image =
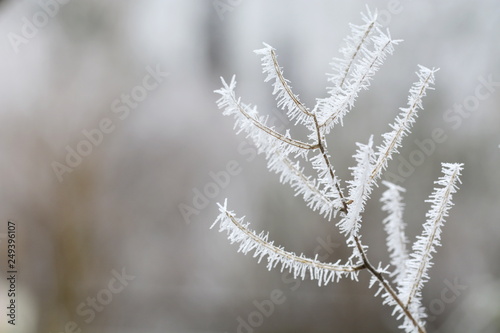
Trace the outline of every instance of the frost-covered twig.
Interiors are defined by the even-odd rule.
[[[347,79],[355,61],[359,59],[358,55],[360,55],[364,47],[370,42],[370,38],[381,26],[377,21],[377,13],[372,14],[367,6],[367,14],[362,13],[362,17],[364,24],[359,26],[354,24],[350,24],[352,34],[347,36],[344,40],[346,45],[340,49],[340,53],[344,56],[341,58],[334,58],[331,64],[335,74],[329,74],[329,81],[334,83],[334,87],[330,88],[331,95],[335,95],[335,91],[343,87]]]
[[[327,134],[336,123],[341,123],[344,116],[353,106],[356,99],[360,91],[368,89],[372,78],[383,62],[388,55],[393,53],[395,47],[400,41],[391,39],[389,31],[385,33],[380,30],[380,25],[376,21],[376,15],[372,15],[368,9],[367,15],[363,17],[365,24],[361,26],[351,25],[352,35],[346,38],[346,46],[340,50],[344,57],[338,60],[338,66],[334,66],[334,74],[332,74],[330,79],[335,85],[328,90],[330,96],[326,98],[318,99],[315,107],[313,113],[317,114],[321,129]],[[373,42],[373,50],[369,47]]]
[[[268,74],[264,81],[266,82],[274,80],[273,86],[274,88],[273,93],[278,101],[277,106],[287,110],[287,114],[292,121],[295,120],[295,124],[301,123],[307,126],[311,126],[313,113],[299,100],[298,95],[294,94],[288,80],[284,78],[282,68],[278,65],[277,56],[274,48],[264,42],[265,48],[254,51],[255,53],[263,56],[262,59],[263,73]]]
[[[281,174],[280,179],[281,183],[290,183],[295,192],[296,195],[302,195],[304,200],[310,208],[314,211],[318,210],[319,214],[330,220],[333,214],[340,209],[342,204],[337,193],[334,186],[333,188],[324,187],[320,189],[318,180],[304,174],[304,168],[301,168],[299,162],[292,162],[288,157],[284,157],[281,161],[274,166],[270,167],[270,170]],[[279,168],[285,168],[288,170],[282,170]]]
[[[432,203],[431,209],[426,215],[427,219],[422,234],[413,245],[409,260],[407,264],[406,274],[404,279],[401,284],[399,294],[404,303],[405,308],[409,309],[416,316],[421,317],[425,310],[421,308],[421,291],[423,284],[429,280],[428,271],[432,264],[432,254],[436,252],[436,247],[440,246],[441,230],[450,209],[453,204],[452,201],[453,194],[457,191],[460,181],[459,177],[463,168],[463,164],[455,163],[443,163],[442,168],[443,176],[438,179],[435,183],[441,186],[434,189],[434,191],[427,202]],[[410,331],[408,327],[406,331]]]
[[[324,181],[325,175],[321,175],[317,180],[305,175],[298,162],[293,162],[292,157],[300,156],[306,158],[308,151],[317,149],[321,151],[320,155],[324,156],[322,142],[310,144],[295,140],[290,137],[289,131],[284,135],[278,132],[272,127],[267,126],[267,117],[259,116],[255,107],[243,104],[235,94],[236,81],[234,75],[229,85],[222,78],[223,88],[214,91],[222,96],[217,102],[219,107],[224,109],[223,115],[232,115],[235,119],[235,128],[238,128],[238,133],[244,131],[252,140],[258,149],[258,152],[266,155],[269,170],[280,174],[280,182],[285,183],[290,183],[297,195],[302,195],[308,206],[329,218],[343,205],[340,201],[341,197],[337,186],[330,186],[332,180]],[[333,170],[329,165],[319,169],[334,177]],[[320,188],[320,184],[328,184]]]
[[[249,223],[244,223],[244,218],[236,218],[233,212],[227,210],[227,199],[223,205],[219,205],[220,214],[214,223],[211,228],[218,224],[220,232],[227,231],[228,237],[231,243],[240,243],[238,251],[244,254],[254,251],[253,257],[259,258],[258,263],[266,256],[268,261],[267,268],[270,270],[281,263],[281,271],[287,269],[294,274],[294,278],[300,277],[303,280],[308,272],[311,279],[317,280],[319,285],[325,285],[330,282],[337,281],[343,276],[350,275],[352,279],[357,279],[357,272],[365,267],[362,265],[355,266],[347,265],[341,265],[339,260],[335,263],[324,263],[317,260],[317,254],[315,259],[306,258],[302,253],[299,257],[294,253],[286,251],[282,246],[275,246],[273,241],[268,241],[268,235],[263,232],[257,234],[248,228]]]

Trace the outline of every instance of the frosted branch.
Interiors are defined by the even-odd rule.
[[[317,113],[320,126],[327,135],[332,127],[339,122],[341,122],[346,113],[354,106],[354,103],[360,91],[368,89],[370,82],[374,75],[388,55],[393,53],[395,45],[399,44],[399,40],[392,40],[388,31],[386,34],[378,30],[378,34],[370,37],[374,44],[374,50],[369,50],[365,44],[361,45],[360,51],[363,56],[352,68],[352,79],[345,81],[343,87],[332,88],[329,92],[332,96],[318,100],[312,113]]]
[[[440,246],[441,229],[445,222],[449,210],[453,204],[452,199],[453,194],[456,193],[463,164],[457,164],[443,163],[442,168],[443,176],[438,179],[435,183],[441,187],[436,187],[430,197],[426,202],[432,203],[430,211],[426,214],[427,220],[424,224],[424,229],[421,235],[413,245],[411,254],[407,266],[407,272],[405,278],[402,283],[399,294],[405,305],[412,313],[421,314],[424,312],[421,306],[421,290],[424,284],[429,279],[428,272],[429,268],[433,265],[432,261],[433,255],[436,251],[435,247]]]
[[[408,134],[417,116],[418,109],[423,109],[422,102],[422,98],[425,96],[428,89],[433,89],[432,85],[434,84],[434,74],[439,69],[429,69],[420,65],[417,73],[419,81],[414,83],[410,90],[410,93],[408,99],[408,107],[404,108],[400,108],[401,111],[396,118],[394,123],[390,125],[393,131],[383,134],[383,144],[377,148],[377,162],[373,170],[371,177],[372,179],[376,179],[380,176],[382,172],[387,166],[388,160],[392,159],[392,154],[399,151],[397,150],[401,145],[402,138]]]
[[[275,245],[264,231],[258,234],[249,228],[249,224],[227,209],[227,202],[219,206],[220,213],[212,227],[218,224],[221,232],[226,231],[230,242],[239,244],[239,252],[250,253],[260,261],[266,257],[268,270],[278,266],[293,273],[295,278],[305,278],[307,274],[321,285],[337,280],[346,275],[356,280],[359,270],[366,269],[371,275],[370,287],[377,284],[376,295],[381,295],[385,304],[393,307],[393,313],[404,320],[399,327],[408,332],[425,333],[425,312],[421,302],[421,290],[428,277],[432,256],[440,242],[441,229],[452,205],[452,196],[457,190],[462,164],[442,164],[443,175],[436,182],[437,186],[427,201],[431,203],[422,234],[413,245],[411,254],[408,253],[403,216],[404,207],[402,195],[405,189],[388,182],[381,182],[388,188],[381,197],[382,209],[388,214],[383,221],[391,265],[373,265],[367,257],[368,247],[361,242],[361,225],[366,203],[393,154],[397,153],[403,138],[409,134],[428,89],[433,89],[435,70],[420,66],[417,72],[418,80],[411,86],[406,107],[401,108],[389,131],[382,136],[382,144],[373,150],[373,135],[367,144],[357,144],[358,148],[354,156],[357,165],[350,167],[352,178],[347,184],[348,194],[344,196],[341,182],[337,176],[327,146],[326,136],[336,124],[343,122],[343,117],[352,109],[360,91],[368,89],[374,76],[388,55],[392,54],[399,41],[391,38],[389,31],[383,32],[377,20],[377,14],[367,9],[367,14],[362,14],[363,24],[351,26],[351,33],[345,40],[345,46],[340,49],[340,55],[332,66],[333,72],[327,80],[333,84],[327,89],[328,97],[317,99],[313,110],[309,110],[294,93],[278,62],[275,49],[266,44],[254,53],[260,55],[266,82],[271,81],[278,107],[285,111],[290,120],[305,126],[309,131],[305,142],[292,138],[289,129],[283,134],[268,124],[268,117],[259,115],[255,106],[242,103],[235,93],[236,82],[234,76],[229,84],[222,79],[223,88],[214,91],[222,96],[216,101],[223,114],[234,117],[237,133],[245,132],[257,148],[257,152],[265,155],[268,169],[278,174],[281,182],[290,184],[296,196],[302,196],[308,207],[322,215],[329,220],[340,211],[341,218],[336,224],[346,239],[347,246],[353,250],[351,256],[343,262],[326,263],[287,251],[283,247]],[[305,160],[316,174],[312,176],[306,175],[301,158]],[[394,287],[389,279],[393,277]]]
[[[219,222],[219,232],[227,231],[228,238],[231,243],[239,243],[239,247],[238,252],[245,254],[249,253],[253,251],[253,257],[258,259],[259,264],[265,256],[268,262],[267,267],[270,270],[280,264],[282,270],[287,269],[294,274],[294,278],[298,278],[305,279],[307,273],[309,273],[311,279],[317,280],[319,285],[325,285],[331,282],[337,282],[342,276],[349,276],[353,279],[357,279],[357,271],[366,268],[362,265],[357,266],[343,265],[339,264],[340,260],[335,263],[324,263],[317,260],[308,258],[303,255],[298,256],[294,253],[286,251],[283,247],[275,245],[268,240],[268,235],[263,232],[257,234],[253,231],[249,229],[249,223],[245,223],[243,218],[236,218],[232,212],[227,210],[227,200],[223,205],[219,205],[220,214],[214,223],[211,227],[212,228]]]
[[[268,74],[264,81],[266,82],[274,80],[272,85],[274,89],[272,94],[276,96],[277,101],[277,106],[283,109],[287,109],[287,115],[291,121],[296,120],[295,124],[300,123],[310,126],[312,122],[312,113],[307,108],[299,99],[298,95],[294,94],[288,80],[284,78],[282,68],[278,65],[277,56],[274,48],[264,42],[265,48],[253,51],[257,54],[262,55],[262,59],[263,73]]]

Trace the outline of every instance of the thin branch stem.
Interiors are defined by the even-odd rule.
[[[358,237],[354,235],[354,239],[357,247],[360,254],[360,258],[363,263],[360,267],[366,268],[380,283],[402,310],[404,314],[408,317],[417,329],[419,333],[424,333],[426,332],[425,328],[420,325],[400,299],[395,291],[389,283],[384,277],[369,261]],[[315,114],[313,114],[313,118],[317,135],[317,144],[329,169],[331,177],[335,187],[337,188],[340,198],[342,199],[343,207],[342,211],[347,214],[348,210],[348,205],[338,182],[335,177],[323,140],[321,133],[321,128],[329,123],[329,120],[335,120],[330,118],[324,124],[320,125]],[[383,50],[390,44],[391,40],[384,45]],[[371,63],[370,68],[374,65],[377,58]],[[412,107],[412,108],[416,108],[416,101]],[[430,79],[430,75],[426,80],[426,82]],[[365,73],[361,81],[363,80],[366,75]],[[420,94],[422,93],[424,88],[421,89]]]
[[[365,253],[358,237],[354,235],[354,239],[357,247],[360,254],[360,259],[362,260],[363,264],[368,271],[377,279],[387,292],[388,292],[404,313],[412,322],[417,329],[419,333],[426,333],[425,328],[420,325],[413,316],[408,309],[403,303],[394,290],[381,273],[377,271],[373,265],[369,261]]]
[[[332,167],[321,135],[320,128],[317,118],[315,114],[307,110],[307,108],[302,104],[291,90],[286,79],[283,77],[276,55],[275,51],[271,48],[271,56],[273,61],[275,72],[282,85],[284,89],[295,105],[299,110],[308,116],[312,117],[314,121],[317,138],[317,143],[315,146],[320,149],[325,162],[329,170],[330,175],[334,183],[337,190],[342,201],[344,206],[342,210],[347,210],[347,205],[345,202],[343,194],[340,186],[336,180],[334,172]],[[372,23],[367,32],[363,38],[363,42],[369,32],[372,28],[374,23]],[[346,77],[349,70],[351,64],[347,67]],[[358,49],[361,47],[359,45]],[[359,51],[357,49],[356,53]],[[355,53],[354,57],[357,55]]]

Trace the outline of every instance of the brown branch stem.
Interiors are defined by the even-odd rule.
[[[335,177],[334,171],[330,161],[328,157],[326,146],[322,137],[319,123],[315,114],[313,114],[313,118],[317,137],[317,144],[322,154],[324,160],[328,168],[332,181],[338,192],[343,205],[341,211],[347,214],[348,206],[344,196],[340,185]]]
[[[418,330],[419,333],[426,333],[425,328],[421,326],[413,316],[408,309],[397,295],[395,291],[389,283],[380,272],[378,272],[368,259],[364,251],[360,241],[358,237],[354,236],[357,248],[360,254],[360,258],[362,261],[364,266],[380,283],[402,310],[404,313],[411,321]]]

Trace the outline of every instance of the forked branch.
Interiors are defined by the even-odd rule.
[[[334,183],[334,190],[341,201],[343,207],[339,209],[345,211],[346,205],[340,184],[330,160],[330,157],[327,151],[326,142],[321,132],[317,115],[306,107],[293,92],[288,80],[284,78],[283,71],[278,62],[276,53],[274,48],[264,42],[265,48],[254,52],[263,55],[262,62],[263,68],[263,72],[268,74],[265,81],[276,80],[273,84],[274,88],[273,94],[277,96],[278,102],[278,106],[282,106],[288,109],[287,113],[291,120],[297,119],[296,122],[300,122],[306,125],[311,131],[309,138],[318,142],[313,146],[320,149],[323,162],[314,164],[313,165],[318,172],[318,176],[322,184],[328,186]],[[373,28],[373,22],[371,23],[367,33]],[[326,181],[325,177],[331,177]]]
[[[335,73],[328,79],[335,85],[328,90],[330,97],[318,99],[313,111],[309,110],[294,93],[279,64],[275,50],[269,45],[255,52],[262,55],[263,72],[267,74],[265,81],[273,80],[274,94],[281,109],[287,109],[287,117],[309,128],[308,143],[291,138],[288,130],[282,134],[266,124],[268,119],[258,115],[256,108],[243,104],[234,94],[236,83],[234,76],[229,85],[222,79],[223,87],[217,91],[221,96],[217,102],[224,115],[233,115],[238,132],[244,131],[254,141],[259,153],[265,154],[269,170],[278,173],[282,183],[290,183],[296,194],[302,196],[307,205],[329,219],[340,211],[341,219],[336,224],[346,237],[347,246],[352,249],[352,254],[345,263],[326,263],[287,251],[283,247],[275,245],[263,231],[259,234],[249,229],[249,224],[227,209],[227,201],[218,207],[220,212],[213,226],[219,223],[219,231],[226,231],[230,242],[239,244],[238,252],[251,253],[260,261],[266,257],[268,270],[280,265],[282,270],[287,269],[297,277],[304,279],[307,273],[321,285],[336,281],[345,276],[356,279],[360,270],[367,269],[371,275],[370,287],[377,282],[379,287],[376,295],[382,292],[383,303],[394,307],[394,311],[403,322],[399,327],[408,332],[425,333],[425,314],[422,304],[421,289],[428,278],[428,270],[431,266],[432,253],[439,244],[441,229],[452,203],[452,195],[456,192],[462,164],[442,164],[443,175],[436,183],[441,187],[435,188],[428,201],[432,203],[422,234],[413,245],[412,254],[408,254],[402,214],[404,205],[399,193],[405,190],[400,187],[384,181],[389,188],[382,197],[383,209],[389,213],[383,223],[388,235],[387,243],[393,268],[372,265],[366,254],[368,247],[361,243],[361,224],[366,202],[392,156],[398,149],[404,136],[409,134],[427,90],[433,88],[435,70],[419,66],[418,80],[410,89],[407,105],[397,116],[389,132],[384,134],[382,144],[373,150],[373,135],[367,144],[357,144],[359,148],[354,156],[357,165],[351,168],[352,179],[347,181],[349,194],[344,195],[340,182],[334,170],[325,137],[352,107],[360,91],[368,88],[374,74],[399,41],[391,39],[389,32],[383,33],[369,9],[367,15],[363,15],[364,24],[360,26],[351,25],[352,35],[346,39],[347,46],[341,50],[343,57],[334,68]],[[303,158],[317,172],[317,177],[306,176],[298,158]],[[386,276],[394,277],[396,288],[391,285]],[[316,151],[313,157],[307,156],[311,151]]]

